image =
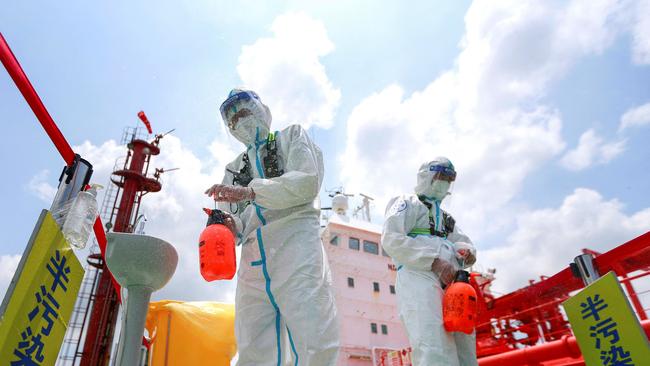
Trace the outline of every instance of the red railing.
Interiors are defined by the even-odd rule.
[[[486,283],[473,274],[472,282],[476,289],[479,299],[479,315],[477,330],[477,349],[480,365],[525,365],[528,361],[532,365],[540,362],[568,358],[567,363],[560,362],[556,365],[572,365],[580,355],[569,324],[561,307],[561,303],[568,299],[571,293],[584,287],[582,280],[573,275],[569,267],[552,276],[542,277],[541,281],[500,297],[495,297],[485,292]],[[650,231],[603,254],[587,250],[582,251],[594,255],[594,266],[602,275],[612,270],[618,275],[637,314],[648,331],[650,327],[645,310],[642,306],[638,294],[632,285],[631,281],[650,275]],[[629,274],[637,271],[642,271],[631,276]]]

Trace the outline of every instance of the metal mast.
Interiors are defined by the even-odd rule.
[[[58,364],[66,365],[99,366],[107,366],[110,358],[120,301],[104,262],[96,245],[87,258],[88,270],[78,298]],[[160,154],[159,142],[164,135],[156,135],[152,141],[147,141],[151,135],[146,135],[137,128],[126,128],[122,140],[128,150],[123,162],[118,160],[105,195],[100,213],[105,223],[106,231],[123,232],[134,232],[142,197],[149,192],[157,192],[161,190],[158,173],[153,177],[148,177],[149,168],[151,157]],[[139,115],[151,133],[146,117],[142,111]]]

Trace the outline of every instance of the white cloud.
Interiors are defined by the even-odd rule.
[[[574,257],[580,254],[583,247],[601,252],[605,252],[650,230],[650,207],[629,215],[625,214],[623,204],[615,199],[606,200],[596,191],[584,188],[578,188],[570,195],[566,197],[560,207],[540,209],[519,214],[517,220],[517,228],[501,246],[478,252],[481,266],[501,269],[497,274],[494,289],[499,292],[506,293],[527,284],[528,279],[533,279],[542,274],[551,275],[567,267]]]
[[[633,27],[633,61],[637,64],[650,64],[650,0],[639,0],[635,12],[636,18]]]
[[[32,177],[32,178],[27,185],[27,189],[33,194],[41,200],[46,203],[51,204],[57,192],[57,188],[49,184],[49,170],[44,170]]]
[[[259,39],[251,45],[243,46],[237,70],[244,85],[257,91],[262,99],[272,111],[275,128],[279,129],[293,123],[300,123],[306,128],[313,126],[328,128],[332,126],[334,113],[339,103],[341,92],[333,86],[326,73],[320,58],[330,53],[334,48],[322,23],[302,13],[290,13],[276,17],[271,27],[272,37]]]
[[[441,75],[422,90],[406,96],[400,86],[392,85],[366,98],[354,108],[347,121],[347,140],[345,149],[340,158],[342,180],[348,191],[362,191],[378,198],[377,207],[380,211],[390,195],[412,191],[418,165],[438,155],[449,156],[459,171],[453,197],[453,209],[464,229],[476,238],[501,229],[513,221],[513,216],[502,214],[511,209],[526,177],[563,151],[565,143],[561,135],[562,122],[557,110],[539,102],[544,97],[550,83],[560,78],[582,57],[603,52],[620,32],[620,2],[605,1],[574,1],[566,5],[533,1],[474,2],[465,17],[466,30],[462,43],[462,49],[453,68]],[[616,156],[618,146],[612,145],[600,153],[601,158]]]
[[[647,125],[650,124],[650,103],[647,103],[631,109],[625,112],[621,118],[619,130],[620,131],[630,127]]]
[[[464,88],[462,96],[464,102],[481,106],[488,111],[495,107],[521,102],[523,98],[535,99],[544,95],[548,83],[563,75],[576,60],[586,55],[601,53],[614,39],[620,30],[621,4],[615,0],[577,0],[567,4],[554,2],[522,1],[474,2],[465,17],[466,31],[463,43],[463,50],[458,59],[458,72],[460,83]]]
[[[622,153],[625,148],[625,140],[613,142],[605,142],[593,129],[589,129],[582,134],[579,140],[578,146],[572,150],[568,151],[562,158],[560,162],[563,167],[570,170],[577,171],[585,169],[595,164],[603,164],[607,163]]]
[[[21,255],[0,255],[0,303],[5,295],[7,289],[12,279],[21,258]]]
[[[463,227],[484,226],[482,220],[489,210],[498,210],[517,193],[524,178],[537,166],[545,160],[561,151],[564,146],[560,136],[561,122],[555,112],[542,108],[530,111],[512,109],[493,116],[480,119],[465,111],[457,109],[453,100],[454,81],[451,75],[444,75],[422,92],[414,94],[411,98],[403,99],[403,91],[398,87],[392,86],[375,95],[369,97],[354,109],[348,121],[348,135],[347,146],[341,161],[343,168],[341,173],[348,191],[369,193],[377,199],[377,208],[383,210],[386,200],[397,192],[410,192],[415,184],[415,172],[421,163],[439,155],[445,155],[451,158],[460,174],[454,190],[453,201],[455,212],[461,212]],[[463,120],[457,120],[454,114],[467,113]],[[492,221],[496,225],[501,216]]]

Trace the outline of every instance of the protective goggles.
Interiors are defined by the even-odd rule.
[[[242,91],[231,95],[221,104],[220,108],[220,112],[224,120],[228,121],[228,117],[229,117],[238,112],[237,107],[240,103],[250,101],[251,99],[255,99],[259,101],[259,96],[255,92],[249,91]]]
[[[434,165],[429,167],[429,171],[434,173],[433,175],[433,179],[444,180],[444,181],[453,182],[456,177],[456,173],[453,168],[448,167],[439,165]]]

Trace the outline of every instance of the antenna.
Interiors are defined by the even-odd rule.
[[[353,197],[354,195],[355,194],[344,193],[344,189],[342,186],[338,186],[330,189],[326,189],[325,191],[328,192],[328,196],[333,198],[335,195],[340,194],[349,197]]]
[[[361,205],[356,208],[355,209],[353,215],[356,219],[360,211],[362,214],[362,219],[366,221],[371,222],[370,213],[370,202],[375,200],[373,198],[363,193],[359,193],[359,195],[363,197],[363,200]]]
[[[161,139],[167,135],[175,131],[175,128],[174,128],[163,134],[158,134],[156,135],[153,143],[156,145],[158,145]]]
[[[155,177],[157,181],[163,173],[177,170],[181,169],[179,168],[174,168],[168,169],[160,168],[156,168],[154,173],[154,177]]]

